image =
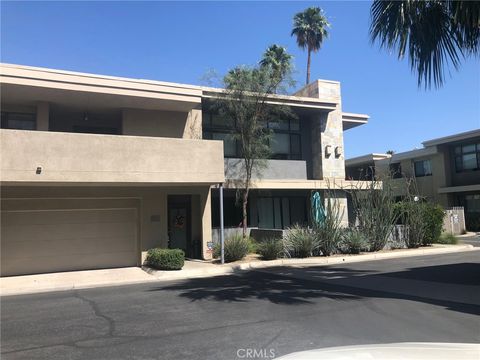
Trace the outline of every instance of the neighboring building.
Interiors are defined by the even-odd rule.
[[[376,172],[375,165],[378,160],[388,159],[392,156],[389,154],[381,154],[373,153],[353,158],[347,159],[345,163],[346,178],[352,180],[358,180],[360,179],[369,181],[375,179]]]
[[[390,171],[394,177],[415,177],[419,194],[434,202],[438,203],[444,207],[464,206],[467,229],[480,231],[480,129],[471,131],[431,140],[423,142],[424,148],[391,155],[385,154],[372,154],[346,160],[346,173],[353,179],[362,179],[366,168],[374,169],[369,172],[381,172]]]
[[[1,208],[1,276],[11,275],[141,265],[147,250],[153,247],[183,248],[190,258],[211,258],[212,227],[218,223],[218,183],[226,186],[225,219],[228,226],[238,226],[240,221],[234,199],[235,189],[241,168],[236,145],[226,135],[231,131],[227,121],[207,111],[209,102],[222,90],[181,84],[104,76],[48,69],[2,64],[1,69]],[[249,207],[250,227],[284,228],[294,223],[307,222],[310,191],[330,188],[335,191],[335,198],[345,210],[343,222],[347,221],[346,196],[343,190],[358,183],[345,180],[343,131],[367,122],[368,116],[342,112],[339,82],[318,80],[292,96],[271,95],[269,103],[288,105],[298,114],[298,120],[273,119],[269,124],[274,131],[273,155],[262,177],[255,179]]]

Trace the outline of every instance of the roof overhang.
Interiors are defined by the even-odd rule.
[[[379,163],[394,162],[398,162],[404,160],[419,158],[436,154],[438,150],[436,146],[432,146],[427,148],[417,149],[405,152],[393,154],[391,158],[387,159],[379,160]]]
[[[305,109],[327,111],[327,112],[335,110],[338,104],[334,102],[326,102],[315,98],[294,96],[274,94],[268,95],[266,103],[273,105],[281,105],[288,106],[296,108],[301,108]],[[202,97],[206,99],[212,99],[219,98],[225,93],[225,89],[216,88],[204,87]]]
[[[175,111],[188,111],[198,106],[201,102],[201,90],[197,87],[188,86],[179,84],[121,78],[40,68],[5,64],[0,64],[0,78],[2,94],[2,101],[7,102],[25,101],[38,102],[44,101],[49,102],[75,105],[80,103],[87,104],[92,107],[120,107],[124,108],[133,107],[156,110],[157,109]]]
[[[374,153],[370,154],[368,154],[348,159],[345,160],[345,165],[348,166],[352,166],[364,164],[372,164],[376,161],[381,160],[388,159],[392,156],[390,154]]]
[[[343,128],[344,131],[361,125],[369,123],[368,122],[369,116],[365,114],[359,114],[342,112],[342,116]]]
[[[480,137],[480,129],[476,129],[474,130],[465,132],[440,138],[429,140],[422,143],[425,147],[429,147],[432,146],[445,144],[450,143],[467,140],[473,138]]]
[[[369,189],[371,185],[371,181],[361,181],[337,179],[331,179],[327,180],[253,180],[251,186],[252,189],[287,190],[317,190],[362,190]],[[225,187],[231,189],[244,188],[244,181],[240,180],[234,180],[230,179],[225,181]],[[381,188],[382,184],[381,182],[375,182],[375,188]]]

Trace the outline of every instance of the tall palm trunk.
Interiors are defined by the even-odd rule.
[[[310,81],[310,76],[311,58],[311,49],[312,48],[308,47],[308,51],[307,66],[307,70],[306,85],[308,85]]]

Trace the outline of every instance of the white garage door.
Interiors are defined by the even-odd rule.
[[[137,218],[136,209],[74,209],[3,211],[1,218],[1,276],[90,269],[132,266],[136,266],[137,262]]]

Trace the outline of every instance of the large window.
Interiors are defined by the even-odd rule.
[[[465,195],[465,208],[466,212],[475,212],[480,213],[480,194],[472,194],[470,195]]]
[[[302,197],[288,196],[290,197],[259,197],[257,200],[257,204],[258,228],[265,229],[284,229],[295,224],[299,224],[303,225],[307,223],[306,198]]]
[[[241,201],[237,201],[236,197],[234,192],[226,190],[224,194],[224,201],[223,205],[224,215],[224,227],[241,227],[242,223],[242,206]],[[215,189],[212,193],[212,198],[211,202],[212,214],[211,221],[212,219],[212,227],[216,228],[220,227],[220,217],[219,196],[219,192]],[[247,217],[249,224],[251,220],[248,212]]]
[[[430,160],[421,160],[419,161],[414,161],[414,166],[415,176],[417,177],[430,176],[432,175],[431,162]]]
[[[272,135],[270,139],[270,145],[272,153],[271,158],[276,159],[286,159],[299,160],[302,158],[301,153],[301,147],[300,124],[298,119],[272,119],[265,124],[266,127],[272,130]],[[224,156],[227,158],[241,157],[241,151],[239,142],[233,136],[235,125],[233,119],[223,118],[216,114],[209,112],[204,112],[202,116],[203,118],[203,139],[224,140]]]
[[[455,147],[454,151],[455,157],[455,167],[457,172],[471,171],[480,169],[480,143],[475,144],[460,145]]]
[[[36,130],[36,115],[33,113],[28,113],[6,112],[1,112],[1,128],[11,129],[30,130]]]

